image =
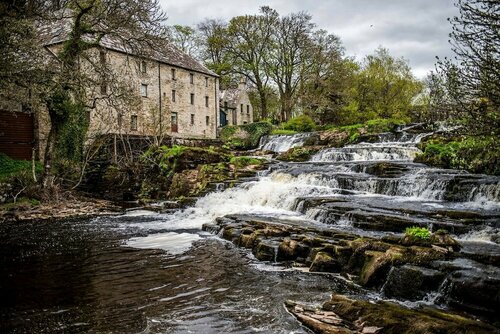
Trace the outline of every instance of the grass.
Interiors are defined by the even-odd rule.
[[[423,240],[426,240],[430,238],[431,234],[431,233],[427,228],[423,227],[419,227],[413,226],[415,227],[410,227],[406,228],[405,233],[405,235]]]
[[[244,156],[238,156],[236,157],[232,157],[230,161],[230,164],[234,165],[235,167],[240,168],[252,165],[259,165],[263,164],[265,160],[257,158]]]
[[[13,159],[6,155],[0,152],[0,181],[5,180],[22,172],[31,171],[32,166],[32,162],[24,160],[19,160]],[[43,168],[40,162],[35,162],[35,170],[37,173],[41,173]]]

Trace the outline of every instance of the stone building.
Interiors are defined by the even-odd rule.
[[[171,44],[167,44],[160,50],[153,50],[140,55],[130,51],[118,41],[106,37],[101,40],[100,46],[89,52],[89,77],[94,84],[86,88],[87,94],[94,102],[95,107],[91,109],[89,130],[87,135],[88,139],[103,135],[137,137],[212,139],[216,138],[216,130],[219,123],[219,77],[200,63]],[[45,49],[54,55],[61,51],[69,33],[70,22],[62,20],[56,24],[40,28],[40,33],[43,38]],[[48,115],[42,111],[38,113],[37,122],[40,130],[36,135],[40,153],[45,146],[49,128]],[[99,78],[98,74],[92,72],[91,61],[99,62],[111,71],[110,80]],[[125,93],[128,89],[127,98],[116,102],[112,100],[120,89]],[[87,65],[83,64],[84,72]]]
[[[253,108],[250,101],[245,81],[241,80],[237,88],[224,90],[220,94],[220,126],[229,125],[238,125],[253,123]]]

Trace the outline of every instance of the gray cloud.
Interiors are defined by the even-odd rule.
[[[448,36],[451,28],[446,19],[457,14],[457,10],[453,5],[453,0],[331,0],[271,0],[265,1],[219,0],[183,0],[175,2],[162,0],[162,6],[169,16],[169,24],[195,25],[206,18],[221,18],[227,20],[234,16],[239,15],[257,13],[260,6],[268,5],[283,15],[293,12],[306,11],[310,13],[318,27],[340,36],[346,48],[346,53],[360,59],[371,53],[379,46],[383,46],[389,49],[392,55],[408,59],[416,76],[421,77],[433,69],[436,56],[443,57],[451,54]]]

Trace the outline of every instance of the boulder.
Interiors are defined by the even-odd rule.
[[[383,287],[382,291],[387,298],[401,298],[411,300],[420,300],[428,293],[432,291],[437,291],[444,278],[445,274],[437,270],[430,269],[411,265],[404,265],[400,267],[393,267],[388,274],[387,280]]]
[[[329,254],[321,251],[316,254],[312,263],[310,267],[310,272],[341,272],[342,268],[341,264],[333,257]]]

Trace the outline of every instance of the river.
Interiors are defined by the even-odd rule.
[[[0,332],[25,333],[187,333],[253,333],[304,333],[308,332],[284,309],[283,302],[288,299],[320,304],[333,292],[377,298],[385,298],[381,291],[367,291],[338,275],[294,270],[280,263],[257,261],[251,253],[202,230],[202,225],[228,214],[241,214],[288,223],[327,227],[373,237],[402,234],[401,228],[379,222],[388,219],[412,226],[426,226],[432,229],[446,228],[459,240],[468,266],[475,265],[470,259],[498,258],[500,250],[498,235],[500,211],[500,178],[457,171],[432,168],[412,161],[419,151],[416,145],[425,134],[412,132],[409,127],[396,134],[382,134],[376,143],[362,143],[341,148],[322,149],[306,163],[273,163],[268,170],[240,185],[208,194],[189,208],[158,213],[134,209],[123,215],[80,220],[7,223],[0,225],[2,240],[0,247]],[[268,137],[267,148],[283,151],[292,146],[300,146],[308,135]],[[438,292],[419,301],[397,301],[411,306],[423,303],[447,308],[435,296]],[[476,264],[498,273],[498,266],[490,260]]]

